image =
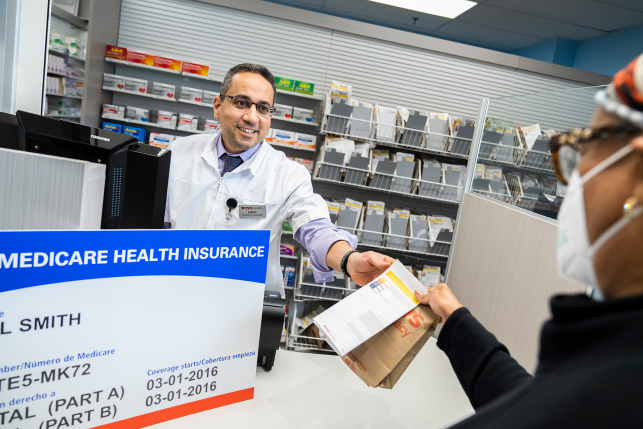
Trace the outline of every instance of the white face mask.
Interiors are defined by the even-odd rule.
[[[600,291],[593,264],[593,257],[597,249],[615,235],[629,223],[633,217],[640,215],[643,210],[636,210],[632,216],[623,217],[611,226],[590,246],[586,223],[583,185],[596,175],[627,155],[633,150],[629,144],[597,165],[581,177],[576,169],[571,176],[564,200],[560,208],[558,219],[557,263],[559,276],[565,279],[582,283],[588,286],[588,295],[599,302],[604,299]]]

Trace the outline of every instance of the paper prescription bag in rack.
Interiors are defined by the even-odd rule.
[[[439,316],[431,310],[430,306],[420,305],[402,317],[341,358],[351,370],[357,374],[368,386],[391,389],[395,385],[412,361],[434,332],[439,321]]]

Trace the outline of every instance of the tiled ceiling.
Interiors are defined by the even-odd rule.
[[[632,26],[643,24],[643,0],[478,0],[477,5],[454,19],[449,19],[389,6],[367,0],[265,0],[272,2],[398,29],[508,52],[555,37],[559,37],[578,41],[599,36]]]

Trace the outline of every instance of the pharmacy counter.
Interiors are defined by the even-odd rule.
[[[252,400],[196,414],[154,426],[159,429],[209,428],[304,428],[308,429],[317,428],[383,428],[387,429],[406,428],[443,428],[471,414],[473,410],[454,373],[446,356],[437,348],[435,339],[431,338],[392,390],[369,388],[341,362],[338,356],[278,351],[274,368],[269,374],[257,367],[255,396]]]

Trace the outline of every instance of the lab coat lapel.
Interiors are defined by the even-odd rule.
[[[216,152],[216,143],[219,135],[215,135],[209,143],[205,147],[201,155],[201,156],[206,162],[209,165],[218,173],[219,172],[218,167],[218,160]]]

